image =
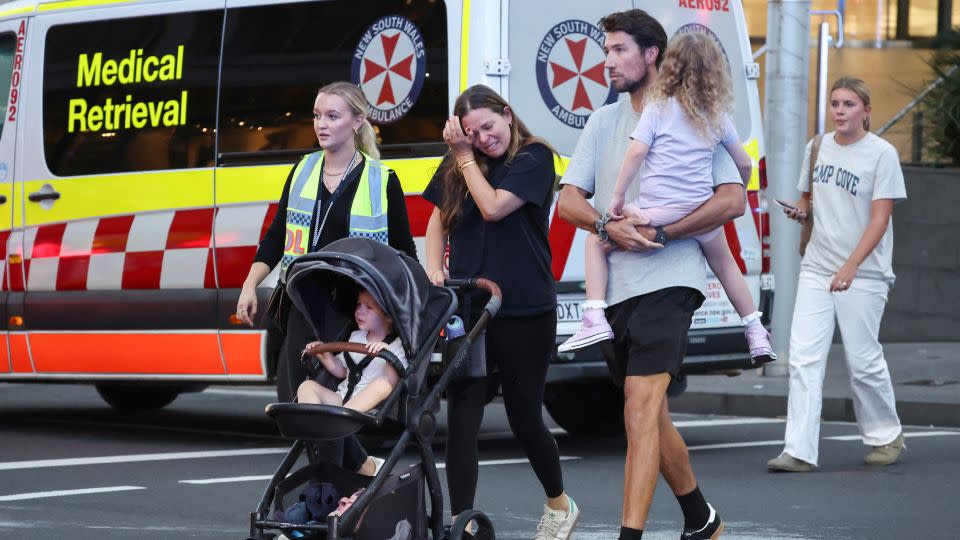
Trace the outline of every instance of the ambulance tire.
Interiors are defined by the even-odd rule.
[[[548,412],[557,424],[573,436],[588,436],[593,437],[618,436],[624,434],[623,405],[623,389],[615,386],[611,380],[594,380],[568,381],[547,384],[544,396],[544,404]],[[589,403],[584,400],[584,396],[590,396]]]
[[[175,400],[182,390],[179,386],[167,385],[158,386],[123,384],[100,383],[95,385],[97,391],[104,400],[112,407],[119,410],[150,410],[163,408]]]

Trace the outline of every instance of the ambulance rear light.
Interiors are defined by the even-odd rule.
[[[758,163],[759,189],[764,191],[768,186],[767,174],[766,169],[765,157],[761,157]]]
[[[20,316],[13,316],[9,317],[9,326],[13,327],[22,326],[23,324],[23,318]]]
[[[759,192],[755,194],[756,199],[750,199],[751,204],[761,244],[762,255],[761,256],[761,273],[770,273],[771,265],[770,221],[765,202],[766,200],[764,192],[768,185],[765,157],[761,157],[758,164],[759,186]]]

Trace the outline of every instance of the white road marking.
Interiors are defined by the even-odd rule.
[[[88,488],[84,489],[66,490],[26,493],[10,495],[0,496],[0,501],[13,501],[55,497],[115,492],[137,490],[143,490],[147,488],[136,486],[114,486],[112,487]]]
[[[0,470],[12,470],[57,467],[139,462],[161,461],[191,459],[280,454],[288,452],[289,448],[265,448],[237,450],[204,451],[122,455],[94,457],[39,460],[0,463]]]
[[[186,484],[199,485],[240,482],[255,481],[264,481],[272,479],[272,475],[261,475],[257,476],[226,477],[220,478],[197,479],[187,480],[179,480],[178,483]]]
[[[769,440],[765,441],[756,441],[733,443],[713,444],[705,445],[689,446],[688,451],[703,450],[723,449],[732,448],[740,448],[764,446],[775,446],[784,444],[784,440]]]
[[[960,432],[948,431],[932,431],[926,432],[903,433],[904,437],[907,438],[928,437],[943,436],[960,435]],[[860,435],[850,435],[846,436],[841,436],[823,437],[827,440],[846,441],[859,441],[863,439]]]
[[[208,388],[200,392],[204,394],[214,394],[231,395],[253,397],[264,397],[276,399],[277,398],[277,394],[276,390],[262,390],[240,389],[212,388]]]
[[[258,476],[252,476],[230,477],[200,479],[182,480],[177,483],[196,485],[201,485],[223,483],[254,481],[266,481],[271,479],[273,475],[262,475]],[[528,459],[522,458],[516,459],[486,460],[477,462],[479,466],[492,466],[505,465],[524,464],[529,463]],[[581,456],[560,456],[560,461],[581,460]],[[445,463],[437,463],[437,469],[445,469]]]
[[[768,424],[785,423],[786,419],[776,418],[725,418],[721,419],[698,420],[678,421],[673,421],[674,425],[679,428],[684,427],[703,427],[720,426],[743,425]]]
[[[767,441],[753,441],[733,443],[713,444],[707,445],[689,446],[688,450],[692,451],[697,450],[705,450],[737,448],[784,445],[784,440],[769,440]],[[903,434],[905,438],[944,436],[960,435],[960,431],[930,431],[928,432],[916,432]],[[861,435],[847,435],[843,436],[837,436],[823,437],[823,440],[840,441],[857,441],[861,440]]]

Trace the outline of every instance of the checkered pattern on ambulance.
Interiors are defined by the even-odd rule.
[[[42,291],[207,288],[240,288],[252,261],[260,239],[276,213],[276,203],[241,204],[218,207],[151,212],[80,220],[29,227],[21,231],[0,233],[0,239],[10,256],[9,279],[2,279],[4,290],[19,291]]]

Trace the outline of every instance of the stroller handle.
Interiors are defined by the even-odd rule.
[[[501,306],[502,300],[502,294],[498,285],[494,282],[485,278],[473,278],[469,279],[448,279],[444,281],[445,286],[456,288],[476,288],[487,292],[491,295],[484,309],[490,313],[490,318],[495,317]]]
[[[348,352],[365,355],[369,354],[365,345],[360,343],[350,342],[329,342],[313,347],[304,351],[307,354],[314,354]],[[384,349],[374,355],[385,360],[397,373],[402,379],[405,375],[406,369],[394,353],[386,349]]]

